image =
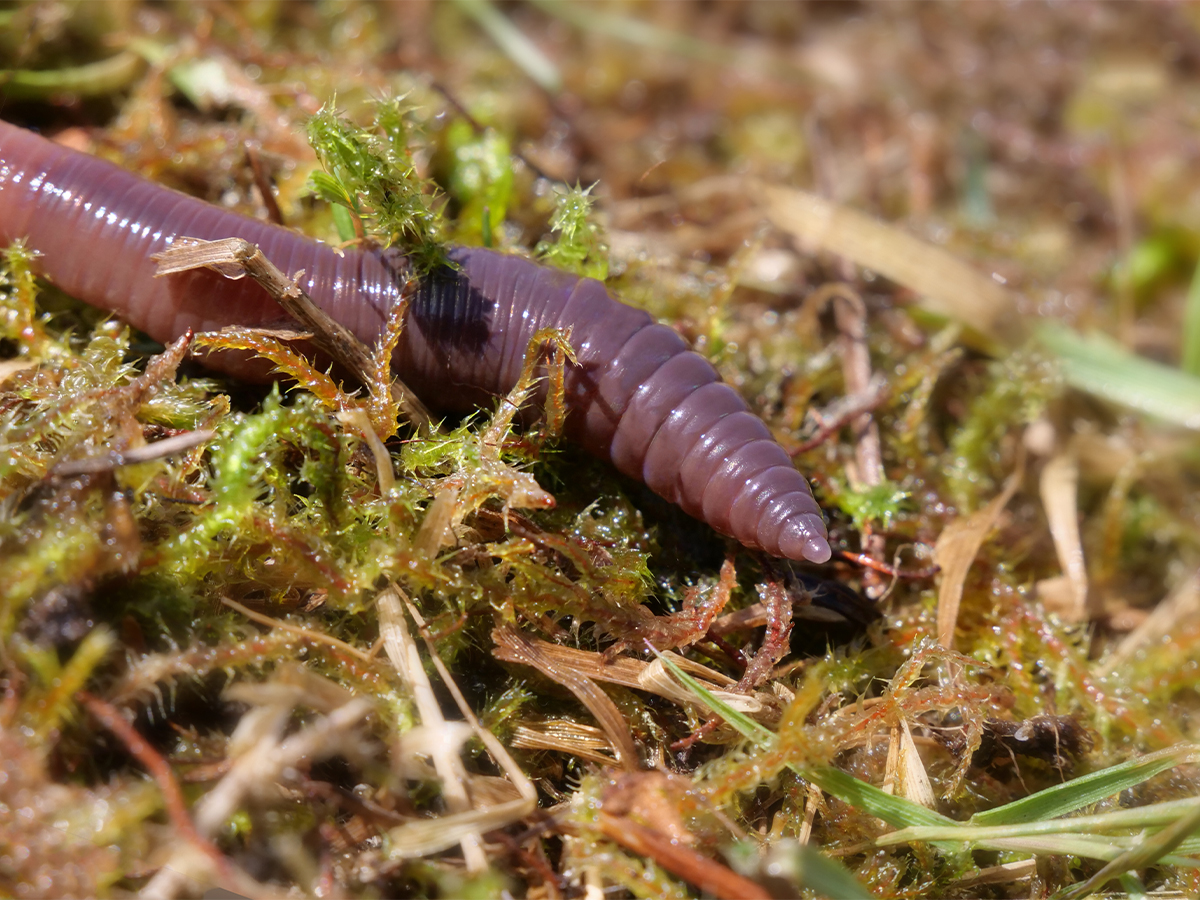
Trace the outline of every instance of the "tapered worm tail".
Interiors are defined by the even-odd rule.
[[[430,404],[446,411],[466,409],[510,389],[517,380],[528,344],[539,328],[570,326],[578,363],[567,373],[568,436],[722,533],[775,556],[823,562],[830,556],[823,520],[807,484],[765,426],[703,358],[689,350],[680,336],[642,311],[613,300],[601,283],[486,250],[458,247],[447,254],[457,266],[428,275],[411,301],[395,364],[399,376]],[[116,313],[160,341],[167,342],[190,328],[198,332],[228,325],[280,325],[280,309],[249,279],[234,282],[203,270],[156,279],[153,257],[179,235],[211,240],[237,236],[255,243],[285,273],[305,272],[300,284],[324,310],[370,345],[408,275],[407,259],[393,251],[349,250],[343,253],[286,229],[240,216],[146,181],[107,162],[57,146],[25,130],[0,122],[0,242],[27,236],[45,276],[73,296]]]

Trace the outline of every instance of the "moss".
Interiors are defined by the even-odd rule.
[[[1005,464],[1006,451],[1011,453],[1017,429],[1034,421],[1061,389],[1061,382],[1053,364],[1032,350],[1023,350],[990,364],[983,384],[971,400],[965,417],[955,431],[946,454],[947,486],[957,506],[965,511],[977,508],[983,499],[996,493]]]
[[[353,214],[356,237],[361,238],[368,234],[386,247],[402,240],[414,260],[418,272],[425,273],[446,263],[441,243],[444,226],[428,184],[417,176],[409,150],[410,126],[403,100],[398,98],[376,103],[374,121],[368,129],[355,126],[328,105],[308,120],[308,136],[323,169],[310,175],[310,189],[320,198]]]
[[[888,530],[898,517],[902,508],[910,499],[912,493],[889,481],[859,491],[842,490],[837,493],[837,506],[850,517],[856,530],[861,532],[872,527]]]
[[[555,209],[549,222],[555,238],[539,243],[536,252],[545,262],[574,273],[603,280],[607,277],[608,267],[607,250],[600,227],[590,218],[594,201],[590,194],[595,185],[584,188],[577,186],[557,191]]]
[[[389,387],[395,316],[373,356],[375,378],[357,395],[277,338],[246,333],[205,336],[208,346],[242,346],[267,357],[296,383],[265,390],[192,377],[182,347],[149,348],[118,324],[88,327],[51,310],[34,277],[39,262],[19,242],[8,249],[0,283],[0,844],[30,852],[19,864],[0,852],[0,892],[107,894],[140,890],[181,841],[162,794],[128,750],[73,702],[83,686],[127,713],[179,781],[193,822],[235,779],[228,777],[253,749],[304,739],[329,756],[259,779],[211,835],[222,856],[287,889],[354,896],[622,892],[631,896],[697,896],[665,852],[640,853],[603,828],[604,816],[667,835],[676,850],[761,880],[769,873],[725,850],[751,837],[767,861],[791,836],[842,862],[877,896],[1025,896],[1082,883],[1100,865],[1046,854],[1038,880],[985,885],[968,880],[1016,856],[924,844],[885,847],[871,807],[839,798],[810,778],[826,768],[907,795],[896,773],[906,727],[940,812],[957,821],[1197,735],[1200,629],[1185,617],[1107,669],[1110,651],[1167,595],[1186,598],[1199,547],[1195,499],[1199,458],[1190,435],[1063,389],[1055,368],[1029,348],[985,358],[909,291],[763,231],[747,172],[905,218],[909,227],[1011,281],[1045,314],[1108,325],[1123,289],[1136,294],[1137,327],[1119,336],[1134,347],[1173,360],[1184,274],[1198,244],[1185,210],[1117,247],[1101,200],[1128,191],[1133,211],[1186,205],[1187,190],[1147,195],[1162,147],[1187,145],[1128,132],[1119,159],[1096,162],[1049,114],[1083,68],[1067,47],[1099,40],[1072,11],[1054,7],[1000,20],[973,5],[919,15],[898,28],[888,7],[792,13],[788,28],[820,42],[828,28],[850,23],[820,54],[791,54],[767,6],[662,5],[607,19],[605,37],[533,4],[493,10],[555,55],[566,87],[548,97],[451,4],[152,8],[157,50],[200,28],[226,69],[156,53],[153,74],[110,96],[117,122],[89,130],[99,152],[246,209],[272,177],[286,200],[314,164],[295,137],[314,97],[332,100],[310,119],[318,170],[304,202],[282,202],[290,224],[319,230],[333,204],[343,239],[398,247],[427,271],[449,240],[534,251],[546,264],[604,279],[612,262],[612,288],[681,327],[796,455],[829,517],[835,544],[857,547],[867,527],[902,572],[867,573],[839,561],[821,572],[776,572],[578,451],[556,445],[561,419],[563,333],[543,333],[529,350],[521,386],[492,407],[417,435],[402,422]],[[851,280],[865,311],[870,368],[887,380],[872,412],[879,427],[884,483],[859,493],[854,430],[836,425],[845,376],[834,329],[804,298],[831,281]],[[1047,454],[1070,450],[1080,469],[1077,502],[1095,616],[1086,623],[1062,621],[1046,582],[1060,570],[1035,478]],[[984,507],[1013,474],[1024,445],[1028,473],[967,573],[954,635],[960,656],[937,646],[937,579],[918,571],[947,523]],[[684,695],[655,691],[646,642],[706,669],[772,741],[748,741]],[[409,624],[419,668],[448,723],[431,724],[393,661],[374,601],[383,584],[398,584],[424,622]],[[70,68],[108,56],[105,33],[87,36],[68,20],[59,36],[27,36],[26,9],[0,15],[0,47],[29,44],[23,67]],[[763,644],[761,588],[776,575],[794,588],[793,644],[828,652],[767,667],[757,689],[736,687]],[[456,839],[413,853],[412,833],[461,827],[445,781],[428,760],[444,745],[463,767],[469,815],[483,811],[483,868],[470,874]],[[475,735],[460,743],[454,699],[440,686],[435,653],[483,725],[510,746],[543,807],[494,824],[488,816],[514,801],[514,778]],[[984,60],[995,35],[1037,20],[1073,41],[1011,39],[978,79],[925,79],[930,44]],[[668,55],[671,34],[730,36],[764,65],[728,78],[741,51],[688,64]],[[628,731],[638,770],[605,767],[607,733],[570,686],[591,685]],[[966,144],[954,130],[964,109],[1043,110],[1016,139],[1002,127]],[[1037,731],[1047,720],[1076,751],[984,750],[992,728]],[[555,676],[497,657],[494,630],[508,627],[553,653]],[[1041,256],[1035,279],[1013,261],[1016,234],[1053,220],[1066,247]],[[1196,795],[1187,766],[1101,804]],[[213,431],[191,449],[131,464],[121,455],[185,432]],[[102,107],[16,111],[54,127],[106,121]],[[1195,892],[1182,867],[1143,870],[1143,884]],[[255,182],[238,156],[242,137],[262,144],[267,181]],[[369,699],[372,713],[351,728],[329,725],[348,698]],[[395,63],[446,56],[441,84]],[[217,104],[198,76],[220,76],[240,88]],[[1123,44],[1158,51],[1149,27],[1122,29]],[[858,592],[887,593],[870,628]],[[1025,46],[1066,64],[1023,66]],[[963,208],[985,208],[966,231],[953,231]],[[911,69],[881,76],[878,63],[906,57]],[[546,393],[549,414],[523,410],[534,392]],[[1043,169],[1058,157],[1091,160],[1077,169]],[[366,103],[362,98],[395,90],[405,99]]]
[[[455,239],[460,242],[488,247],[499,245],[499,230],[505,222],[514,186],[513,163],[508,139],[495,129],[487,128],[480,133],[464,119],[456,119],[451,123],[442,141],[450,159],[447,178],[447,190],[460,206],[455,221]]]

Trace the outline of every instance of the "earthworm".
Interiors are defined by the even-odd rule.
[[[443,411],[463,411],[509,390],[517,380],[530,339],[540,328],[570,328],[577,361],[566,374],[567,436],[723,534],[774,556],[824,563],[831,553],[822,516],[804,477],[735,390],[671,328],[654,322],[648,313],[614,300],[601,283],[486,249],[454,246],[446,254],[453,264],[424,277],[410,303],[394,363],[395,372],[428,404]],[[299,283],[320,307],[370,346],[408,275],[408,261],[399,250],[350,249],[343,252],[278,226],[247,218],[145,180],[109,162],[56,145],[24,129],[0,121],[0,242],[24,237],[39,254],[39,272],[70,295],[115,313],[164,344],[184,333],[228,326],[278,327],[284,314],[251,280],[231,281],[204,269],[156,279],[153,257],[180,235],[209,240],[239,237],[256,244],[283,273],[305,272]],[[215,367],[237,368],[216,359]]]

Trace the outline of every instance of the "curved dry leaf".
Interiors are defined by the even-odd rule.
[[[699,702],[695,696],[675,680],[668,672],[659,658],[649,662],[638,676],[638,687],[682,705],[695,705]],[[753,716],[763,712],[764,706],[762,700],[752,695],[710,688],[711,693],[738,711]],[[671,654],[672,659],[677,663],[682,659]]]
[[[937,809],[937,801],[930,778],[918,751],[906,718],[899,714],[891,730],[885,780],[885,790],[931,809]]]
[[[934,547],[934,561],[941,569],[938,591],[938,642],[943,648],[953,647],[954,630],[963,593],[966,576],[981,546],[1019,485],[1024,473],[1024,461],[1023,456],[1000,493],[983,508],[963,518],[950,522],[939,537]]]

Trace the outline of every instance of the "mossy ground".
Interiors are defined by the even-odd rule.
[[[778,572],[556,438],[554,421],[512,429],[508,404],[419,435],[399,421],[385,385],[344,386],[255,337],[301,384],[233,385],[33,281],[36,259],[9,248],[0,326],[0,892],[16,895],[119,895],[150,886],[180,895],[219,882],[235,890],[341,896],[658,896],[855,889],[883,897],[1042,897],[1084,886],[1195,896],[1197,843],[1187,811],[1131,826],[1080,825],[1080,832],[1128,850],[1146,827],[1162,846],[1104,873],[1094,842],[962,833],[887,843],[892,827],[1028,822],[1017,803],[1036,794],[1039,811],[1104,813],[1195,796],[1200,634],[1200,441],[1189,418],[1200,368],[1200,218],[1194,140],[1200,38],[1191,8],[1101,5],[484,4],[34,4],[0,12],[0,57],[11,92],[0,114],[247,215],[266,215],[265,183],[288,224],[327,240],[399,240],[435,266],[445,239],[522,252],[607,280],[615,294],[674,324],[739,388],[813,480],[836,546],[919,576],[896,578],[843,558],[817,571]],[[933,290],[889,272],[886,251],[798,238],[777,212],[794,187],[878,218],[930,248]],[[698,676],[739,730],[721,723],[647,651],[647,641]],[[1035,326],[1054,323],[1115,336],[1096,378],[1081,347]],[[993,291],[941,299],[935,287],[965,259]],[[510,756],[464,725],[447,682]],[[1127,776],[1104,770],[1181,745]],[[1037,792],[1078,783],[1076,806]],[[901,805],[856,790],[885,783]],[[862,886],[819,868],[836,858]],[[145,448],[183,437],[169,456]]]

